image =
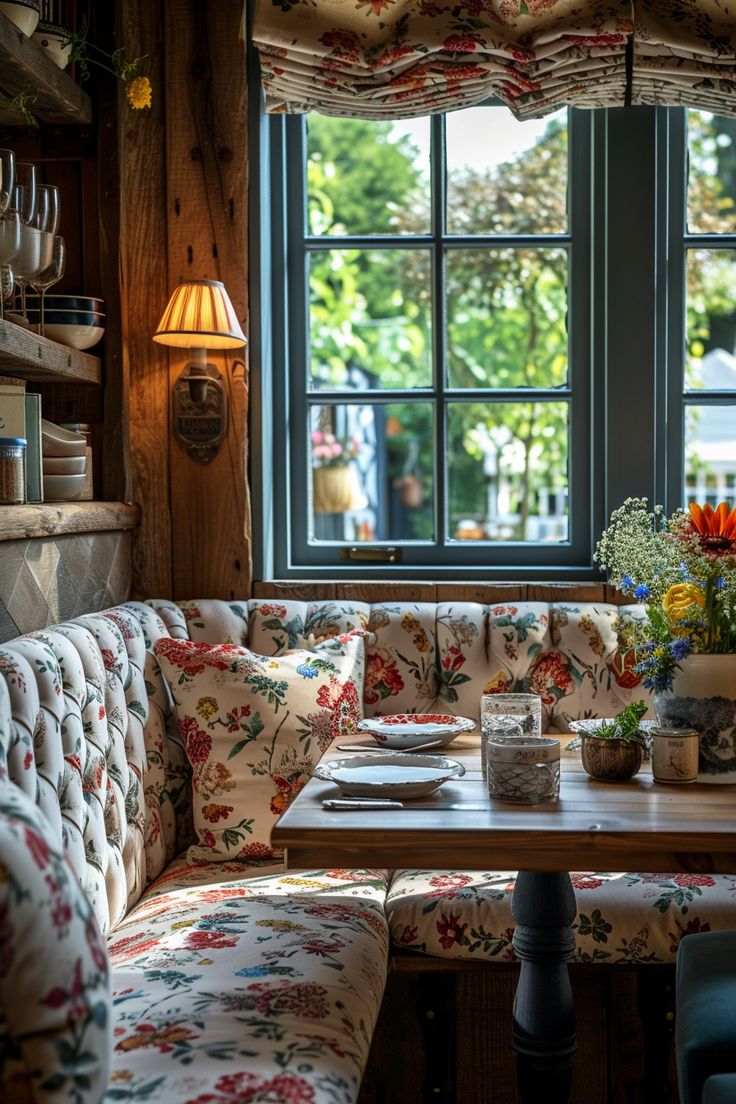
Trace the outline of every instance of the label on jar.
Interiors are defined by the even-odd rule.
[[[697,733],[691,730],[660,732],[653,730],[652,771],[654,780],[671,783],[691,783],[696,781],[698,772],[699,746],[699,738]]]

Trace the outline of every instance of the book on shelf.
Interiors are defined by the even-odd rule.
[[[25,397],[26,447],[26,502],[43,502],[42,455],[41,424],[41,395],[28,393]]]
[[[0,437],[26,438],[25,411],[25,391],[26,381],[12,377],[0,377]]]

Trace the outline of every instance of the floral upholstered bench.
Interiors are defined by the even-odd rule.
[[[643,606],[564,602],[521,602],[504,604],[316,601],[311,602],[260,598],[244,602],[153,602],[173,634],[201,641],[225,639],[247,644],[258,653],[279,655],[313,640],[362,629],[368,632],[363,706],[366,717],[395,712],[450,712],[478,719],[481,693],[497,690],[539,693],[542,699],[544,731],[566,732],[571,719],[613,715],[631,701],[648,695],[633,668],[634,657],[628,645],[632,623],[646,616]],[[577,905],[575,963],[673,963],[681,937],[692,932],[736,927],[736,875],[586,871],[572,875]],[[500,962],[513,960],[511,898],[516,871],[434,871],[400,870],[392,872],[386,904],[393,949],[446,958]]]
[[[203,1104],[274,1100],[322,1104],[351,1104],[357,1097],[387,974],[386,871],[321,870],[287,874],[269,845],[269,827],[314,754],[296,738],[302,713],[327,740],[355,725],[363,680],[362,637],[275,661],[243,656],[233,647],[209,654],[172,639],[151,606],[132,603],[12,640],[0,647],[0,1094],[3,1100],[85,1104],[127,1101]],[[217,690],[202,696],[198,725],[173,723],[172,698],[161,667],[177,688],[198,674],[215,676]],[[228,678],[240,684],[241,704],[221,716],[218,703]],[[221,829],[234,805],[239,805],[240,828]]]

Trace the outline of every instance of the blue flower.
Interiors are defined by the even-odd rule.
[[[638,601],[644,601],[650,597],[651,592],[649,587],[645,583],[641,583],[633,590],[633,597]]]
[[[725,581],[724,577],[720,576],[715,579],[715,584],[716,589],[721,589],[725,585]]]
[[[623,575],[620,581],[619,588],[623,593],[627,593],[632,590],[634,586],[634,582],[632,578],[628,575]]]
[[[673,641],[670,645],[670,650],[674,659],[678,662],[685,658],[692,650],[692,643],[689,637],[683,637]]]

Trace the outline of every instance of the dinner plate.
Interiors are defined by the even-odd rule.
[[[408,750],[415,745],[424,744],[431,741],[443,746],[450,743],[460,733],[470,731],[476,727],[476,722],[469,718],[446,714],[429,713],[425,714],[396,714],[364,719],[358,726],[358,730],[369,733],[381,746],[401,750]]]
[[[374,753],[333,760],[318,765],[313,770],[313,775],[323,780],[334,782],[346,796],[361,797],[384,797],[402,799],[425,796],[433,792],[450,778],[463,776],[465,769],[459,762],[440,755],[418,754],[392,754],[383,758]]]

